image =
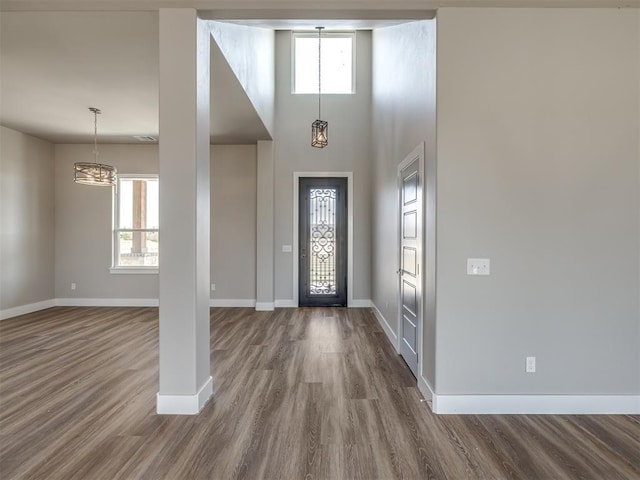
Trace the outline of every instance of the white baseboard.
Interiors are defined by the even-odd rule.
[[[194,415],[199,413],[213,393],[212,377],[210,376],[197,393],[193,395],[171,395],[157,394],[157,414],[164,415]]]
[[[276,299],[275,302],[275,307],[278,308],[297,308],[298,306],[296,302],[295,303],[293,299]]]
[[[150,298],[57,298],[22,306],[0,310],[0,320],[17,316],[56,306],[112,307],[157,307],[159,303],[158,299]],[[276,300],[275,302],[257,302],[253,299],[210,299],[210,307],[244,307],[255,308],[259,311],[271,311],[275,308],[298,308],[293,300],[287,299]],[[350,307],[357,308],[367,308],[372,306],[371,300],[353,300]]]
[[[419,390],[427,401],[432,402],[435,396],[436,396],[432,387],[427,380],[422,377],[423,376],[418,376],[417,385]]]
[[[76,306],[99,307],[157,307],[159,303],[158,299],[152,298],[144,298],[140,299],[132,298],[59,298],[55,300],[55,306]]]
[[[383,329],[393,346],[396,352],[399,353],[398,348],[398,338],[389,324],[375,304],[371,302],[371,308],[380,325]]]
[[[4,310],[0,310],[0,319],[9,318],[56,306],[73,306],[96,307],[157,307],[159,303],[158,299],[152,298],[59,298],[45,301]],[[210,307],[255,307],[257,302],[253,299],[210,299]]]
[[[31,313],[48,308],[56,306],[56,300],[54,299],[47,300],[29,304],[6,309],[0,311],[0,320],[2,320]]]
[[[124,307],[129,306],[136,307],[159,306],[159,299],[127,299],[87,298],[62,298],[54,300],[57,306],[106,306],[115,307],[122,306]],[[210,307],[255,307],[256,303],[255,299],[210,299],[209,303]]]
[[[252,308],[256,306],[256,299],[210,299],[210,307],[231,307],[235,308],[240,307],[248,307]]]
[[[257,302],[256,301],[255,306],[256,311],[273,311],[275,308],[275,303],[273,302]]]
[[[350,305],[349,303],[349,308],[371,308],[373,304],[371,300],[367,299],[352,299]]]
[[[635,415],[640,414],[640,395],[442,395],[434,394],[433,399],[433,412],[439,414],[631,414]]]

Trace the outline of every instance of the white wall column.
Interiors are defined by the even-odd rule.
[[[159,24],[160,137],[159,146],[160,194],[160,232],[161,260],[159,290],[160,311],[159,368],[160,377],[157,410],[159,414],[197,414],[212,394],[212,382],[210,374],[209,314],[210,248],[210,170],[209,141],[210,93],[210,35],[206,22],[197,18],[196,9],[160,9]]]
[[[274,178],[274,158],[273,141],[257,141],[257,219],[256,258],[256,310],[268,311],[274,309]]]

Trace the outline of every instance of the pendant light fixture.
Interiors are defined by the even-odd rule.
[[[322,92],[321,85],[321,65],[322,61],[321,54],[321,32],[325,27],[316,27],[318,31],[318,119],[312,123],[312,134],[311,147],[322,148],[328,146],[328,122],[321,120],[321,96]]]
[[[115,167],[108,165],[98,163],[97,125],[97,115],[102,113],[100,109],[93,107],[88,108],[94,115],[94,162],[80,162],[74,163],[74,182],[87,185],[108,186],[114,186],[116,182],[116,176],[117,172]]]

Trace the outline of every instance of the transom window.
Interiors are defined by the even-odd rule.
[[[114,269],[157,270],[159,263],[159,244],[158,240],[159,224],[159,185],[158,176],[137,176],[119,175],[117,188],[114,199],[113,260]]]
[[[322,32],[321,53],[322,94],[353,94],[355,90],[354,69],[353,69],[355,54],[354,42],[355,34],[351,32]],[[318,33],[304,32],[293,32],[293,94],[318,94]]]

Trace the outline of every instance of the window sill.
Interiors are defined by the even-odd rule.
[[[115,267],[108,269],[111,274],[159,274],[159,269],[152,267],[143,268],[139,268],[131,267],[133,268],[121,267]]]

